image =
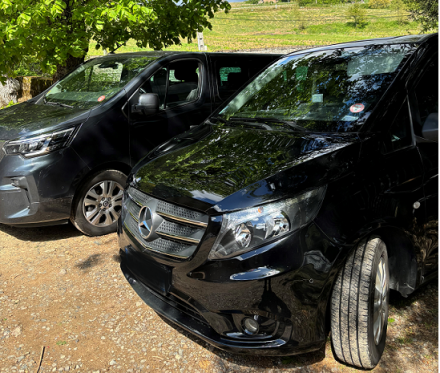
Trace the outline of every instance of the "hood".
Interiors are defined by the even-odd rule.
[[[52,130],[74,121],[83,122],[89,117],[90,109],[82,110],[84,109],[67,108],[56,106],[40,104],[36,104],[32,102],[27,102],[4,109],[0,110],[0,140],[10,140]]]
[[[186,133],[161,146],[133,168],[135,186],[146,193],[165,200],[214,214],[245,208],[280,199],[295,192],[324,185],[332,178],[337,177],[353,166],[358,157],[360,141],[357,134],[329,134],[273,130],[205,124],[198,127],[195,131]]]

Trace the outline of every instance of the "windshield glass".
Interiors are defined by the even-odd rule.
[[[290,122],[307,130],[326,132],[342,132],[359,130],[362,118],[366,118],[392,81],[403,64],[405,57],[416,48],[406,44],[348,48],[322,51],[287,57],[275,63],[264,71],[232,100],[218,115],[222,120],[246,120],[255,119],[255,121],[268,122],[276,120]]]
[[[61,104],[84,108],[90,108],[108,100],[120,91],[127,83],[144,70],[146,66],[158,58],[153,56],[143,56],[135,57],[119,56],[115,55],[104,59],[95,59],[85,63],[65,78],[58,82],[46,95],[44,101],[47,104]]]

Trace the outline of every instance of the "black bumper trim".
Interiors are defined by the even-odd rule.
[[[304,353],[319,350],[323,345],[322,341],[310,344],[300,346],[297,342],[280,339],[261,341],[254,341],[232,340],[224,338],[216,332],[207,324],[198,320],[190,315],[181,311],[172,305],[172,301],[167,299],[158,294],[137,279],[124,262],[123,256],[120,266],[125,277],[129,283],[142,300],[156,312],[183,329],[193,334],[212,345],[223,350],[235,353],[258,355],[281,356]]]

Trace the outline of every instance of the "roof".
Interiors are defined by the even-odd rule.
[[[213,55],[245,55],[254,56],[257,54],[248,52],[243,53],[237,52],[205,52],[191,51],[144,51],[140,52],[135,52],[121,53],[109,54],[105,56],[92,57],[101,59],[112,58],[116,56],[119,57],[139,57],[143,56],[148,57],[154,57],[159,58],[172,55],[204,54]],[[278,56],[283,56],[279,53],[264,53],[266,54],[270,54]]]
[[[338,48],[361,47],[369,45],[380,45],[403,44],[422,44],[427,40],[438,35],[439,34],[428,34],[426,35],[409,35],[393,37],[389,37],[370,39],[356,41],[336,44],[320,47],[297,51],[291,53],[288,55],[302,54],[305,52],[309,53],[310,52],[329,50]]]

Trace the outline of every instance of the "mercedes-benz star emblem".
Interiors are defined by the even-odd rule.
[[[140,211],[139,213],[138,224],[138,228],[141,235],[144,239],[146,239],[150,236],[152,228],[153,220],[153,215],[150,208],[147,206],[143,206]]]

